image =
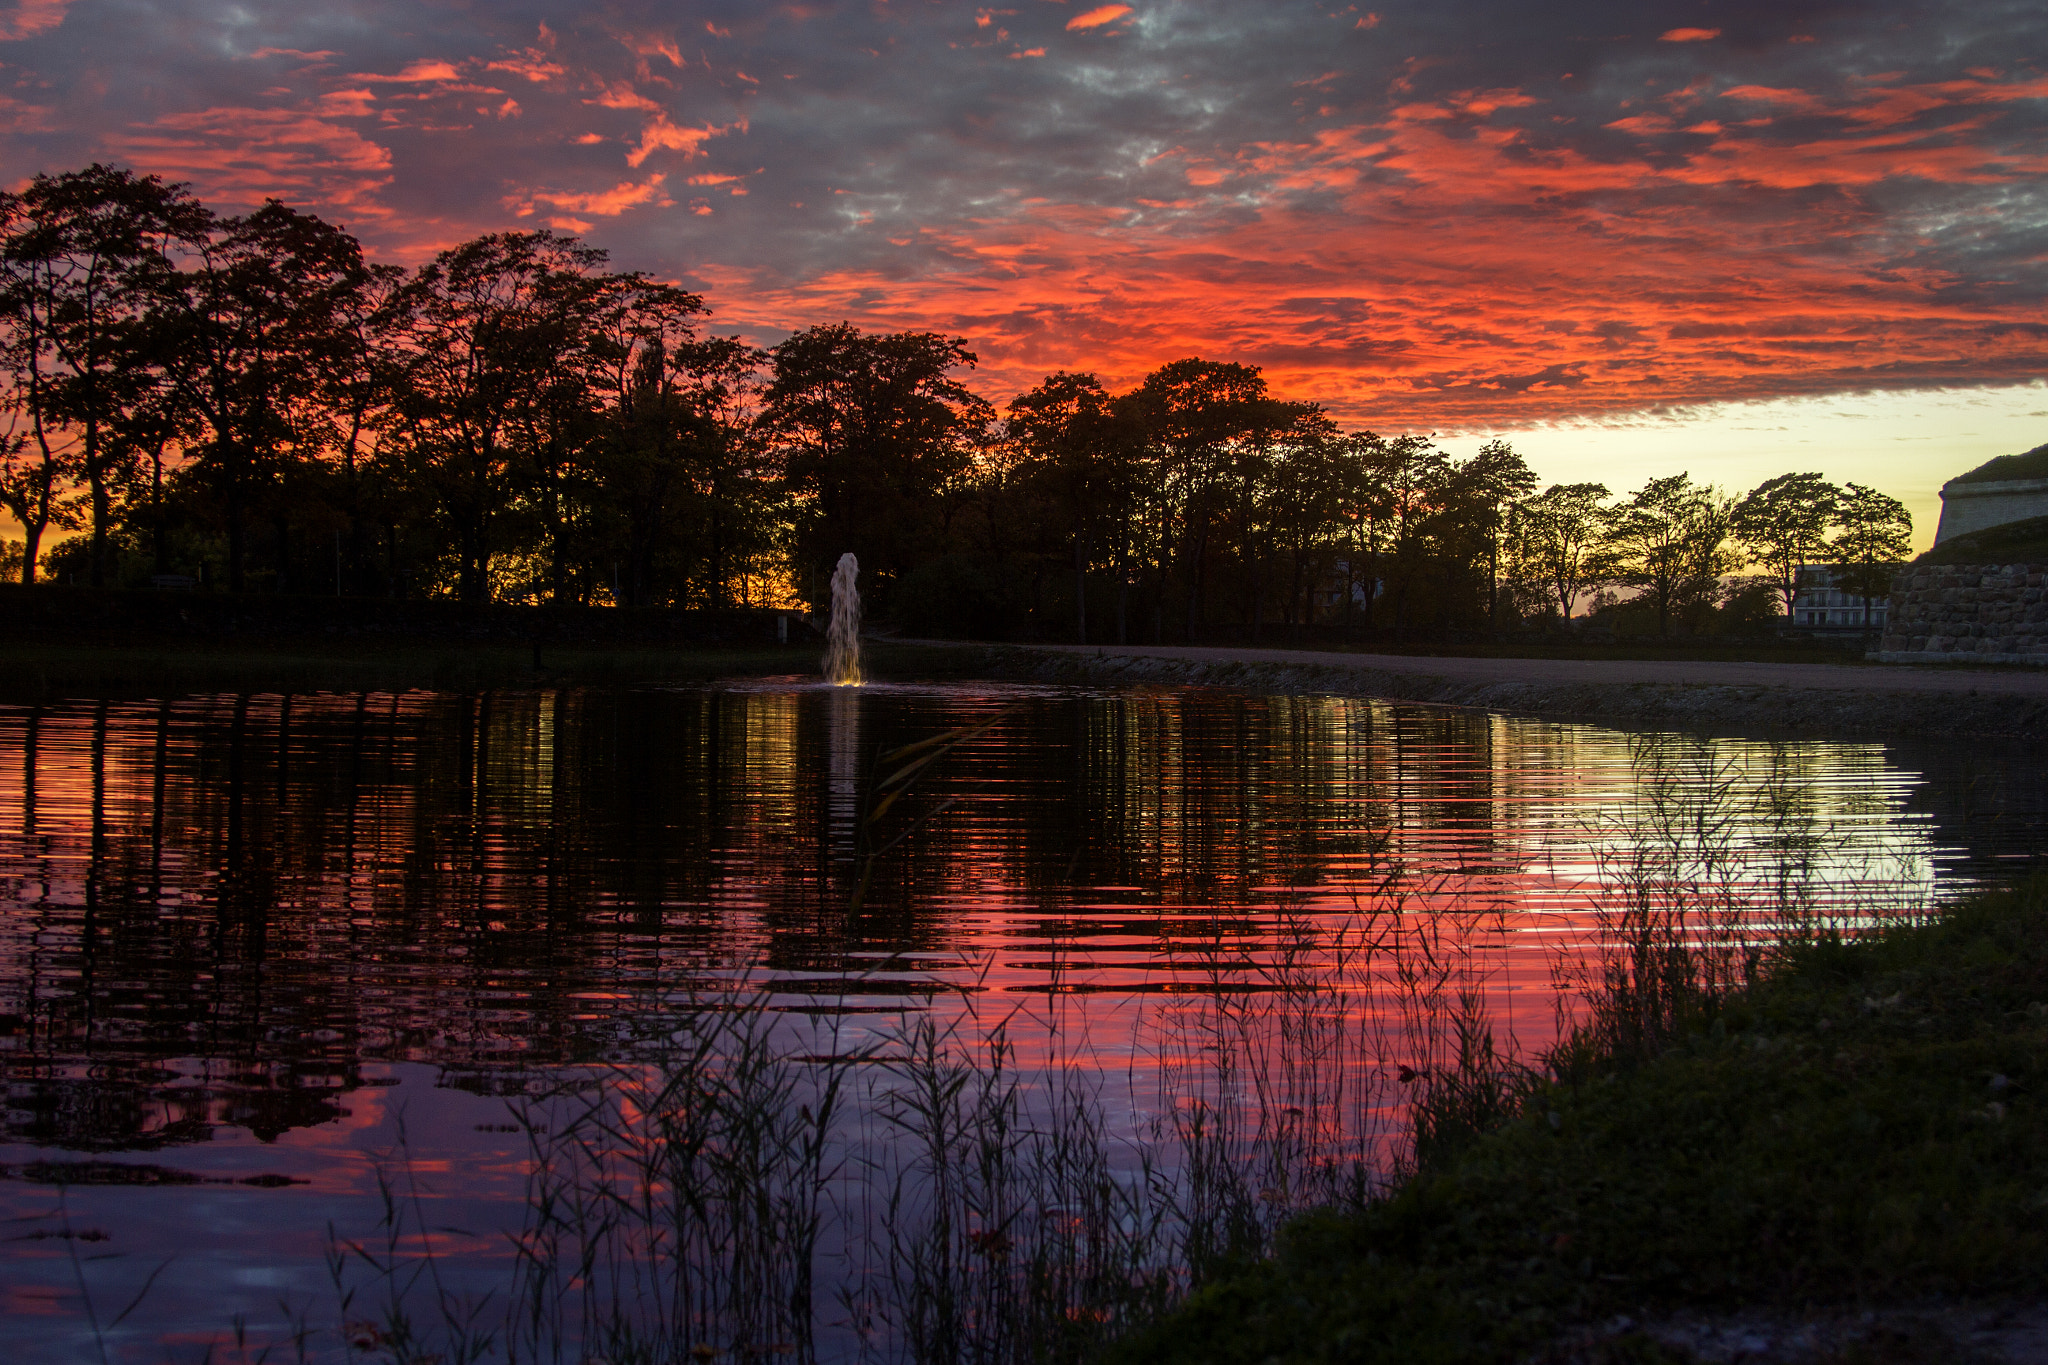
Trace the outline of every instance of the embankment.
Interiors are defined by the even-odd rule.
[[[2034,670],[1689,661],[1444,658],[1280,650],[1155,647],[987,646],[981,670],[997,678],[1088,684],[1200,684],[1294,693],[1325,693],[1533,714],[1553,718],[1758,736],[1977,736],[2048,740],[2048,672]]]
[[[1423,1105],[1458,1101],[1461,1083],[1505,1087],[1511,1117],[1469,1138],[1364,1210],[1308,1217],[1283,1235],[1280,1254],[1202,1289],[1184,1309],[1112,1353],[1120,1365],[1254,1365],[1292,1361],[1415,1362],[1891,1362],[1896,1365],[2044,1359],[2048,1338],[2048,954],[2048,889],[2039,884],[1962,903],[1937,920],[1847,941],[1828,936],[1780,943],[1760,982],[1728,996],[1696,1001],[1654,1056],[1608,1046],[1567,1050],[1541,1071],[1418,1078]],[[1627,1022],[1647,996],[1613,995],[1594,1009]]]

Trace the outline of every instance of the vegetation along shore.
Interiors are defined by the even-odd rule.
[[[1392,1194],[1356,1214],[1309,1216],[1286,1231],[1275,1256],[1203,1288],[1183,1310],[1115,1350],[1118,1362],[1597,1360],[1961,1361],[2034,1358],[2048,1314],[2048,1130],[2041,1099],[2048,1053],[2048,884],[1977,895],[1932,921],[1859,938],[1796,933],[1775,944],[1755,983],[1724,992],[1699,972],[1700,958],[1641,923],[1635,951],[1612,960],[1582,1024],[1532,1068],[1495,1056],[1488,1038],[1471,1039],[1455,1069],[1415,1080],[1418,1166]]]

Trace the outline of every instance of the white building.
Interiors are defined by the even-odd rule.
[[[1837,630],[1847,632],[1882,631],[1887,618],[1888,598],[1881,597],[1872,602],[1836,586],[1841,565],[1801,565],[1798,571],[1790,624],[1795,629],[1817,631]]]

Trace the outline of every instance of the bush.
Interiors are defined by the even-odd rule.
[[[1760,636],[1769,634],[1785,621],[1781,598],[1777,590],[1767,579],[1747,578],[1730,582],[1728,595],[1716,614],[1712,628],[1719,635]]]

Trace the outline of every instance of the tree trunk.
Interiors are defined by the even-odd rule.
[[[163,463],[164,443],[159,441],[152,450],[151,465],[152,482],[151,495],[151,514],[154,570],[159,575],[169,573],[168,545],[166,517],[163,502]]]
[[[1085,533],[1077,531],[1074,542],[1076,619],[1077,643],[1085,645],[1087,640],[1086,604]]]
[[[24,524],[24,555],[20,578],[22,586],[32,586],[35,582],[39,545],[45,530],[46,522],[41,522],[34,524]]]
[[[226,524],[228,547],[229,592],[239,594],[244,590],[244,562],[245,530],[239,490],[231,490],[226,500]]]
[[[96,588],[105,587],[107,551],[107,524],[111,516],[110,495],[104,471],[95,460],[88,466],[92,516],[92,534],[89,579],[90,585]]]
[[[1491,634],[1500,635],[1499,608],[1500,598],[1498,572],[1498,533],[1490,533],[1488,542],[1489,558],[1489,627]]]

